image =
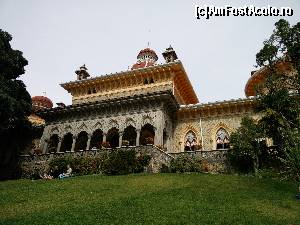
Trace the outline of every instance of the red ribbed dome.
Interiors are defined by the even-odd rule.
[[[141,56],[146,55],[152,55],[155,59],[156,62],[158,59],[158,57],[155,51],[149,48],[147,48],[142,50],[141,50],[138,55],[137,58],[138,60]]]
[[[155,51],[149,48],[147,48],[140,51],[137,57],[137,62],[133,65],[131,69],[137,69],[146,67],[153,66],[155,65],[157,60],[158,60],[158,57]]]
[[[32,97],[32,102],[33,110],[38,111],[38,110],[42,110],[50,108],[54,107],[53,106],[53,105],[52,101],[48,98],[44,96],[36,96]]]

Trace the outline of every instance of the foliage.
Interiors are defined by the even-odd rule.
[[[232,166],[238,171],[242,172],[246,172],[257,171],[259,166],[260,158],[264,149],[263,145],[260,145],[260,141],[264,136],[262,129],[257,124],[254,119],[248,117],[244,117],[241,122],[241,126],[231,135],[230,140],[231,145],[232,149],[228,154],[229,160]]]
[[[126,150],[122,149],[117,149],[119,150],[115,150],[110,153],[108,158],[103,164],[102,169],[103,173],[110,175],[118,175],[143,172],[144,171],[144,167],[148,166],[149,163],[151,159],[151,156],[144,154],[137,156],[135,150],[133,149]]]
[[[70,165],[72,168],[71,163],[73,166],[72,159],[73,158],[68,157],[64,157],[62,158],[52,159],[49,164],[49,174],[55,177],[58,177],[59,174],[66,172],[67,168],[67,165]]]
[[[171,161],[170,166],[170,171],[174,173],[194,172],[201,172],[201,160],[193,156],[183,154]]]
[[[134,170],[135,174],[136,173],[144,172],[144,168],[148,166],[150,162],[151,158],[151,156],[146,154],[140,154],[140,155],[136,157],[136,164]]]
[[[282,173],[284,178],[288,179],[292,179],[296,181],[300,181],[300,145],[297,146],[286,151],[285,154],[284,158],[281,158],[281,159],[283,163],[283,168],[282,166],[283,171]]]
[[[144,172],[144,168],[148,166],[152,156],[146,154],[142,154],[136,155],[135,150],[126,150],[120,149],[118,150],[114,150],[108,154],[103,152],[103,154],[95,157],[91,157],[83,156],[74,158],[68,157],[59,158],[51,160],[49,164],[49,173],[55,177],[67,170],[68,163],[72,169],[74,174],[79,175],[97,174],[102,173],[109,175],[119,175],[133,173],[137,173]]]
[[[0,147],[0,179],[12,178],[16,165],[18,154],[29,142],[32,132],[31,124],[26,120],[31,111],[31,98],[23,82],[17,79],[20,75],[24,74],[25,70],[24,68],[28,63],[26,59],[22,56],[22,52],[11,48],[10,42],[12,38],[10,34],[0,29],[0,140],[1,138]]]
[[[296,146],[295,139],[295,132],[298,132],[300,125],[299,116],[300,110],[299,97],[290,93],[299,93],[300,87],[300,22],[291,27],[289,23],[285,20],[281,19],[275,25],[275,29],[269,39],[266,40],[262,49],[257,53],[256,58],[257,65],[261,67],[265,67],[269,72],[265,85],[259,91],[258,105],[257,110],[263,114],[260,124],[264,129],[268,136],[272,138],[279,152],[280,156],[284,156],[284,149]],[[286,70],[279,69],[282,62],[287,65],[291,65],[294,74],[292,77],[290,74],[292,70]]]

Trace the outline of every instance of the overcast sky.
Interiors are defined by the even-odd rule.
[[[208,20],[204,19],[197,20],[195,16],[195,5],[202,6],[206,4],[218,6],[225,6],[224,1],[198,1],[170,0],[164,1],[154,0],[120,1],[112,0],[108,1],[92,0],[53,0],[49,1],[31,0],[0,0],[0,28],[8,32],[13,36],[12,47],[22,51],[29,64],[26,68],[26,72],[22,77],[31,96],[46,94],[54,103],[59,102],[71,104],[71,95],[58,84],[76,79],[75,70],[85,63],[91,76],[97,76],[126,70],[136,62],[136,56],[140,50],[147,47],[149,41],[151,47],[158,55],[160,63],[164,62],[161,53],[171,44],[182,62],[192,83],[200,102],[211,102],[245,97],[244,88],[251,71],[255,69],[255,55],[263,45],[263,41],[269,37],[274,28],[274,24],[281,17],[214,17]],[[293,17],[284,17],[293,25],[300,20],[300,0],[280,1],[226,1],[232,6],[252,5],[257,6],[290,6],[294,12]]]

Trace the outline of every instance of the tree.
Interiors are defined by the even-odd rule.
[[[27,118],[27,117],[31,112],[31,98],[23,82],[17,79],[20,75],[24,74],[25,70],[24,68],[28,63],[24,57],[22,52],[11,48],[10,42],[12,38],[10,34],[0,29],[0,141],[0,179],[9,178],[13,176],[14,171],[17,160],[18,154],[27,143],[31,132],[31,125]]]
[[[257,171],[261,163],[260,160],[265,150],[264,146],[265,146],[263,139],[265,135],[264,135],[263,131],[260,127],[255,120],[249,117],[244,117],[241,122],[241,126],[231,135],[230,140],[232,150],[229,153],[229,159],[231,163],[238,171],[245,172]]]
[[[294,138],[298,133],[300,123],[299,120],[300,106],[299,102],[300,80],[300,22],[291,27],[289,23],[285,20],[282,19],[275,23],[275,29],[269,39],[266,40],[262,49],[257,53],[256,58],[257,65],[261,67],[265,67],[269,72],[265,85],[259,91],[258,105],[257,110],[263,114],[262,118],[259,122],[264,129],[266,134],[273,139],[274,143],[283,157],[285,149],[297,145],[298,138]],[[280,69],[280,65],[286,65],[287,69]]]

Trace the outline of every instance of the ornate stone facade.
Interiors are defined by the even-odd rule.
[[[114,147],[121,146],[125,140],[134,145],[139,146],[150,142],[169,153],[178,153],[186,150],[201,151],[215,150],[220,147],[225,148],[229,147],[230,134],[239,127],[241,118],[246,115],[253,116],[253,108],[256,100],[250,98],[203,104],[200,104],[182,64],[177,58],[176,54],[171,46],[163,54],[166,60],[166,64],[156,64],[157,57],[155,52],[149,48],[139,52],[138,61],[130,70],[91,78],[85,65],[76,71],[77,80],[61,84],[72,96],[72,105],[64,107],[53,108],[37,114],[46,120],[46,125],[40,143],[43,153],[88,150],[95,147],[99,148],[107,142]],[[218,139],[217,133],[222,131],[226,137],[220,141],[227,142],[217,146]]]

